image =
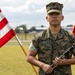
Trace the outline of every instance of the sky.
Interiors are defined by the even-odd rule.
[[[69,25],[70,24],[74,25],[75,23],[75,0],[0,0],[0,8],[2,11],[4,15],[7,19],[8,20],[11,27],[14,27],[19,26],[23,24],[24,24],[28,27],[26,28],[31,28],[33,26],[37,26],[38,27],[42,25],[44,25],[46,27],[50,26],[49,25],[47,21],[46,20],[46,14],[47,16],[46,10],[46,6],[45,8],[46,4],[47,4],[51,2],[59,2],[63,4],[64,6],[63,11],[64,19],[61,24],[63,26]]]

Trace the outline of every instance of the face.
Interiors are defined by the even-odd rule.
[[[46,18],[50,25],[60,25],[60,24],[64,17],[62,14],[54,12],[51,13],[46,16]]]

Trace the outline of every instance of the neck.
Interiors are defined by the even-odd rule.
[[[55,34],[59,32],[61,27],[62,26],[50,26],[51,33]]]

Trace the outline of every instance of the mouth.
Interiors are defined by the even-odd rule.
[[[56,22],[59,21],[55,19],[53,20],[52,21],[52,22]]]

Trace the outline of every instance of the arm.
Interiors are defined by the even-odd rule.
[[[58,57],[57,56],[53,62],[54,64],[59,65],[71,65],[75,64],[75,55],[73,58],[69,59],[61,59]]]
[[[43,69],[44,72],[48,74],[52,72],[53,70],[53,68],[49,65],[42,62],[36,59],[38,58],[36,58],[37,52],[33,50],[29,50],[27,56],[27,61],[33,65],[34,65]]]
[[[29,50],[27,56],[27,61],[33,65],[40,67],[43,63],[37,60],[36,56],[37,54],[37,52],[33,50]]]

